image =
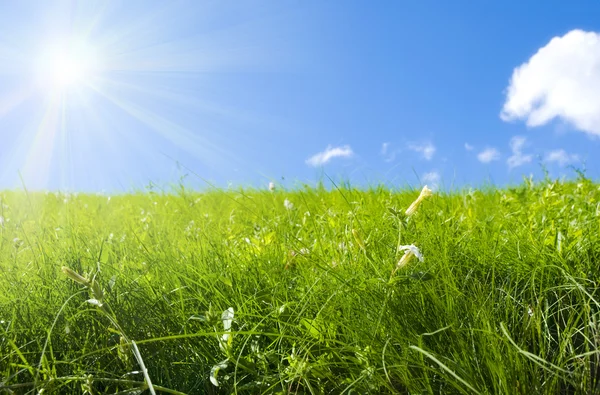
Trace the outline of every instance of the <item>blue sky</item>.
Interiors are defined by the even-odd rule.
[[[573,176],[570,166],[587,169],[588,176],[598,178],[600,140],[600,59],[600,2],[590,2],[354,1],[107,1],[0,2],[0,189],[24,185],[33,190],[126,191],[153,183],[164,187],[178,182],[183,175],[191,186],[265,186],[271,181],[291,187],[329,177],[362,186],[384,183],[396,186],[419,185],[419,181],[444,187],[476,186],[491,182],[497,185],[520,182],[524,175],[541,176],[543,163],[553,177]]]

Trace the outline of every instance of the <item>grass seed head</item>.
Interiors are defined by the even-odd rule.
[[[102,301],[104,296],[103,291],[101,287],[96,280],[92,280],[90,289],[91,288],[93,296],[99,301]]]
[[[65,274],[71,279],[76,282],[87,287],[91,286],[90,285],[90,281],[87,279],[66,266],[62,266],[61,271]]]
[[[362,250],[364,250],[366,249],[364,241],[362,237],[356,229],[352,229],[352,234],[355,240]]]

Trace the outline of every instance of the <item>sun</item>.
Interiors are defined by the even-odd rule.
[[[58,45],[54,44],[43,47],[37,60],[35,66],[37,81],[40,86],[44,91],[57,92],[63,92],[68,89],[81,87],[87,85],[90,81],[99,70],[98,59],[96,52],[93,48],[88,45],[81,44],[75,45]]]
[[[67,54],[57,54],[55,58],[51,61],[48,73],[52,84],[60,88],[65,88],[75,84],[84,83],[89,76],[89,67],[84,60],[73,57]]]

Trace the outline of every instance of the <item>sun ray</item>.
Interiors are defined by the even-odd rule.
[[[234,107],[223,105],[214,100],[207,100],[200,97],[184,92],[178,91],[161,86],[157,84],[153,85],[141,83],[134,83],[130,81],[103,76],[99,76],[94,79],[97,86],[101,86],[114,91],[124,92],[151,97],[159,102],[172,105],[189,111],[196,114],[200,112],[212,116],[218,117],[229,122],[236,122],[242,125],[246,126],[250,124],[256,125],[260,125],[268,130],[275,130],[282,129],[285,125],[285,120],[276,117],[272,115],[257,114],[238,107]]]
[[[99,86],[91,85],[94,90],[115,104],[124,111],[150,128],[160,134],[163,138],[202,160],[217,163],[221,161],[225,155],[229,159],[234,159],[234,157],[218,146],[213,144],[204,137],[193,133],[189,130],[175,122],[161,116],[151,111],[147,111],[142,107],[111,94]]]
[[[27,86],[25,87],[21,87],[6,95],[0,98],[0,118],[1,118],[12,111],[18,107],[32,95],[32,91],[31,87]]]
[[[56,136],[60,134],[61,130],[61,119],[62,113],[60,110],[62,106],[62,98],[56,97],[47,103],[44,113],[31,142],[30,147],[23,164],[22,175],[26,184],[36,185],[48,185],[51,172],[53,155],[55,154],[55,150]]]

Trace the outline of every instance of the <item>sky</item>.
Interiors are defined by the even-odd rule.
[[[263,0],[183,1],[124,0],[120,1],[0,1],[0,189],[54,190],[111,193],[152,188],[167,189],[182,183],[192,188],[265,187],[271,182],[286,189],[332,180],[362,187],[382,184],[400,188],[427,185],[445,189],[518,184],[526,177],[574,178],[576,168],[597,181],[600,167],[600,5],[595,1],[556,2],[390,1]]]

